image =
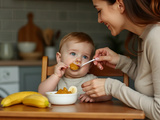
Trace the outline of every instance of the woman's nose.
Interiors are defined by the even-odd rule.
[[[98,15],[98,23],[103,23],[103,22],[99,14]]]

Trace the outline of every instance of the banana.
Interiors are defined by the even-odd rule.
[[[23,92],[19,92],[11,94],[4,98],[1,103],[2,107],[6,107],[16,104],[22,103],[22,100],[27,96],[33,94],[40,94],[40,93],[32,91],[21,91]]]
[[[72,92],[70,93],[77,93],[77,87],[76,86],[72,86],[67,90],[70,91]]]
[[[33,95],[26,96],[22,101],[23,104],[26,105],[33,106],[41,108],[49,107],[50,105],[50,104],[47,97],[44,96],[39,94],[31,94]]]

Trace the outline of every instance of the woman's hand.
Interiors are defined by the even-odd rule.
[[[99,69],[103,70],[103,65],[106,65],[112,68],[115,68],[116,64],[118,63],[120,58],[119,59],[119,55],[107,47],[99,49],[97,49],[94,57],[95,58],[99,58],[95,60],[97,61],[94,61],[94,64],[98,66]]]
[[[89,81],[88,81],[82,84],[83,91],[87,93],[86,94],[90,96],[91,97],[98,97],[106,95],[105,90],[105,80],[107,79],[94,79]]]

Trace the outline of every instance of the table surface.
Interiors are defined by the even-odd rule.
[[[65,118],[65,120],[69,120],[74,119],[78,120],[79,119],[87,120],[92,119],[144,119],[145,117],[145,115],[143,111],[138,110],[131,108],[127,106],[121,102],[117,100],[113,101],[111,101],[95,103],[81,103],[77,101],[75,104],[69,105],[51,105],[51,107],[47,108],[39,108],[28,106],[21,104],[19,104],[4,108],[0,107],[0,118],[5,118],[5,120],[6,120],[10,118],[13,120],[24,119],[26,120],[29,119],[37,120],[36,119],[40,120],[41,119],[54,119],[58,120],[59,119],[61,120]]]

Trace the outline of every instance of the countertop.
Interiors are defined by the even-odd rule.
[[[42,64],[42,60],[0,60],[0,66],[41,66]],[[50,62],[49,60],[49,65],[53,65],[57,63],[56,62],[55,60],[51,60]]]

